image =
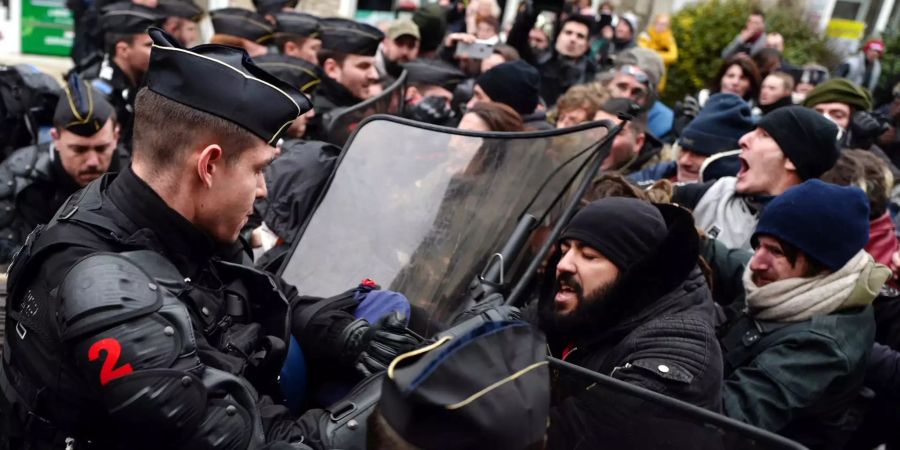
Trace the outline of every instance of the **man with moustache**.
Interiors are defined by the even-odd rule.
[[[741,151],[739,158],[741,166],[736,177],[723,177],[711,182],[686,185],[676,188],[672,201],[678,204],[692,209],[697,226],[730,249],[750,249],[750,238],[757,223],[759,211],[774,197],[779,195],[789,188],[809,179],[817,178],[834,166],[839,156],[839,131],[834,122],[811,110],[798,106],[791,106],[778,109],[763,117],[754,129],[740,138],[739,143]]]
[[[697,264],[699,239],[689,212],[675,205],[656,205],[636,199],[611,197],[595,201],[577,213],[561,235],[554,283],[546,283],[552,290],[541,295],[538,305],[539,325],[546,334],[551,354],[568,362],[713,411],[720,410],[722,359],[714,331],[714,305],[704,277]],[[635,449],[635,437],[613,426],[626,416],[637,422],[638,410],[620,413],[619,420],[608,421],[610,410],[630,407],[608,399],[608,392],[592,388],[591,382],[559,372],[553,386],[553,402],[547,449],[600,448],[618,442]]]
[[[867,359],[874,340],[876,325],[871,304],[892,272],[887,267],[877,264],[864,249],[869,237],[869,202],[864,192],[856,187],[842,187],[815,180],[810,180],[787,190],[767,205],[751,238],[755,251],[742,277],[747,299],[744,312],[720,330],[725,366],[722,396],[724,413],[733,418],[795,440],[811,449],[840,449],[861,419],[858,393],[863,384]]]
[[[74,73],[69,79],[55,110],[51,132],[52,141],[19,149],[0,164],[0,246],[0,264],[8,264],[16,250],[23,244],[27,236],[37,225],[47,223],[70,195],[109,170],[115,170],[119,167],[117,151],[119,127],[115,110],[103,95]]]

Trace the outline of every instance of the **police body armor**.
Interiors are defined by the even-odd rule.
[[[162,439],[179,442],[185,448],[255,449],[266,440],[258,408],[259,390],[273,387],[283,362],[289,329],[289,302],[269,275],[246,266],[213,259],[210,266],[222,283],[217,286],[201,286],[184,277],[159,253],[139,244],[141,231],[128,230],[108,217],[122,214],[101,198],[101,191],[112,178],[109,174],[72,197],[46,227],[39,227],[29,237],[11,268],[6,340],[0,372],[0,412],[5,426],[0,429],[0,443],[15,448],[119,448],[152,447]],[[74,264],[49,299],[36,298],[29,284],[47,253],[74,244],[86,245],[85,241],[105,243],[94,253]],[[59,224],[66,222],[77,224],[61,234]],[[36,235],[46,235],[36,246]],[[48,311],[51,305],[59,305],[56,311]]]
[[[41,181],[51,181],[50,169],[52,148],[50,142],[38,145],[26,147],[17,150],[0,165],[0,240],[4,247],[9,243],[14,246],[20,245],[31,230],[26,229],[16,222],[16,199],[20,193],[35,183]]]

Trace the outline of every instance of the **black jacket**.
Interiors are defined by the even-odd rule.
[[[328,127],[333,116],[333,112],[337,109],[341,109],[353,106],[363,101],[352,94],[349,90],[332,78],[325,76],[317,89],[314,99],[314,106],[316,114],[310,121],[308,127],[309,127],[306,135],[309,139],[327,142],[339,146],[343,146],[346,142],[331,142]]]
[[[541,76],[540,94],[548,107],[555,105],[558,98],[572,86],[593,81],[599,72],[598,66],[595,60],[591,58],[589,52],[576,60],[564,57],[553,50],[540,58],[535,55],[528,42],[528,33],[535,25],[539,12],[528,8],[518,14],[507,38],[507,43],[515,48],[524,60],[537,68]]]
[[[596,331],[570,340],[548,335],[552,353],[559,357],[564,347],[566,361],[713,411],[720,411],[723,362],[714,327],[715,309],[705,278],[697,267],[698,239],[689,212],[674,206],[660,206],[669,227],[669,235],[655,257],[624,275],[622,295],[610,300],[624,302],[619,311],[597,321]],[[547,449],[630,448],[645,448],[654,436],[632,432],[658,420],[662,412],[633,398],[622,397],[594,388],[589,381],[556,372],[554,379],[554,396]],[[679,442],[679,437],[669,436],[672,441]],[[692,445],[687,440],[680,445]]]

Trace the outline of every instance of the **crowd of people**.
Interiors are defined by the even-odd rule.
[[[6,321],[0,378],[0,448],[443,449],[729,448],[729,444],[604,390],[589,378],[548,365],[549,356],[796,441],[810,449],[864,449],[900,447],[900,329],[898,319],[900,177],[900,83],[884,106],[872,100],[886,44],[873,38],[834,69],[811,61],[785,61],[785,37],[766,27],[765,13],[755,10],[722,50],[719,71],[700,75],[710,86],[670,106],[662,101],[668,70],[679,63],[670,15],[660,14],[642,28],[639,17],[605,2],[595,11],[587,1],[568,2],[552,12],[539,2],[522,2],[508,27],[495,0],[422,4],[411,16],[374,24],[297,12],[297,0],[254,0],[255,10],[231,7],[206,12],[190,0],[69,1],[76,20],[74,62],[62,85],[29,67],[3,67],[1,81],[34,91],[17,124],[3,132],[0,179],[0,263],[8,266]],[[536,140],[587,123],[624,124],[611,140],[577,212],[563,225],[521,306],[505,305],[494,296],[449,320],[436,320],[419,304],[368,279],[328,298],[309,296],[278,276],[346,151],[346,137],[360,122],[344,120],[361,105],[426,124],[472,133],[527,132]],[[199,23],[208,16],[215,34],[203,46]]]

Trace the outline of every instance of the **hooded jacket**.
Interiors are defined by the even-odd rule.
[[[622,302],[621,308],[598,320],[597,326],[589,333],[576,337],[548,336],[552,354],[561,356],[560,350],[566,348],[565,361],[716,412],[720,408],[722,357],[714,332],[714,305],[704,277],[697,267],[699,241],[690,215],[686,210],[670,205],[658,205],[668,227],[668,235],[655,254],[623,275],[621,288],[612,300]],[[612,448],[643,448],[656,438],[635,430],[646,430],[649,424],[663,422],[652,406],[628,397],[617,399],[614,393],[594,389],[590,382],[557,372],[554,377],[553,405],[547,443],[547,449]]]

